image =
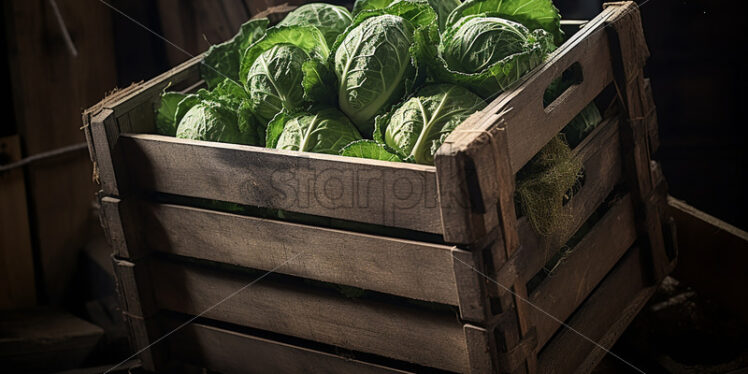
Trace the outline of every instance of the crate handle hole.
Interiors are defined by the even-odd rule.
[[[573,90],[583,82],[583,73],[581,64],[578,62],[574,62],[571,66],[562,72],[561,75],[552,80],[552,81],[546,89],[543,96],[543,106],[546,113],[551,112],[555,107],[559,106],[562,101],[571,94]]]

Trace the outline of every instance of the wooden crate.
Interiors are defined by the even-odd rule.
[[[163,88],[191,90],[199,86],[198,57],[142,85],[118,92],[84,114],[84,124],[101,185],[101,218],[112,243],[123,312],[129,322],[133,345],[150,371],[185,362],[226,372],[421,372],[429,370],[456,372],[589,372],[616,339],[652,293],[656,284],[673,268],[676,256],[673,226],[665,210],[666,185],[651,155],[656,149],[654,106],[642,70],[648,53],[635,3],[608,3],[603,12],[572,37],[520,83],[464,122],[438,151],[434,167],[186,140],[154,135],[153,106]],[[607,89],[618,97],[602,124],[572,151],[585,167],[586,182],[564,207],[571,217],[567,233],[553,238],[539,236],[514,209],[514,175],[581,110]],[[564,243],[594,215],[599,218],[550,276],[527,287],[546,265],[548,242]],[[197,203],[206,199],[289,212],[303,223],[218,211]],[[584,78],[544,109],[541,98],[549,83],[573,65],[581,67]],[[351,299],[328,287],[326,283],[366,289],[365,297]],[[561,326],[562,321],[600,346]],[[165,337],[176,325],[185,327]]]

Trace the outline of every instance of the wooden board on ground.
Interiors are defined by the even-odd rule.
[[[65,312],[44,307],[42,308],[0,312],[0,365],[9,372],[54,371],[76,368],[92,353],[98,341],[103,335],[103,329]]]
[[[676,220],[679,249],[679,263],[673,275],[679,280],[713,299],[747,323],[748,323],[748,298],[735,296],[735,286],[748,284],[748,274],[745,270],[745,264],[748,264],[748,233],[697,209],[678,199],[669,196],[668,203],[670,212]]]
[[[0,310],[30,307],[36,304],[36,295],[35,280],[25,185],[23,168],[0,172]],[[19,161],[21,157],[21,146],[18,136],[0,137],[0,166]]]

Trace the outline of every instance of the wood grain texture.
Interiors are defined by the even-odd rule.
[[[460,316],[463,320],[477,322],[484,322],[488,312],[486,302],[484,285],[485,281],[479,271],[484,268],[479,257],[482,252],[478,251],[471,252],[462,250],[455,248],[452,253],[452,256],[455,278],[460,309]]]
[[[144,218],[138,208],[135,200],[127,200],[123,201],[117,198],[105,196],[100,199],[100,217],[109,243],[112,248],[114,256],[126,260],[138,260],[148,255],[149,251],[144,242],[146,238],[144,234],[142,222]]]
[[[506,284],[518,276],[524,283],[528,281],[544,266],[547,259],[571,237],[600,205],[622,178],[622,170],[617,119],[612,119],[604,122],[574,150],[574,157],[582,162],[586,174],[585,183],[564,207],[562,214],[569,218],[564,229],[559,233],[552,236],[542,236],[535,232],[526,217],[521,218],[518,223],[521,248],[499,271],[496,278],[499,283]]]
[[[550,343],[544,348],[539,357],[541,373],[551,373],[588,372],[592,370],[602,357],[600,349],[591,342],[577,334],[581,334],[609,349],[654,291],[654,287],[647,287],[644,280],[641,262],[641,252],[635,246],[625,256],[577,312],[565,322],[578,333],[563,327]]]
[[[315,215],[439,234],[442,229],[436,194],[436,174],[433,167],[318,154],[309,154],[229,144],[184,140],[155,135],[121,135],[120,142],[126,163],[126,168],[137,188],[141,190],[232,202],[241,204]]]
[[[284,343],[197,323],[191,323],[168,338],[168,343],[172,360],[189,363],[227,374],[238,373],[258,374],[273,373],[303,374],[317,372],[336,374],[361,373],[366,374],[403,374],[407,372],[328,353]],[[172,323],[166,326],[177,328],[177,324]]]
[[[516,88],[500,94],[488,107],[472,116],[451,133],[435,155],[445,239],[455,243],[471,243],[486,232],[483,216],[500,197],[499,193],[513,194],[513,187],[506,187],[509,180],[499,180],[495,171],[503,160],[496,160],[490,149],[504,136],[507,149],[500,157],[508,159],[511,178],[546,144],[613,80],[607,36],[601,31],[607,19],[614,13],[612,8],[599,15],[551,55],[545,63],[530,73],[518,83]],[[574,63],[579,63],[584,73],[583,81],[567,90],[547,108],[543,108],[543,95],[549,84]]]
[[[483,143],[486,135],[493,138],[498,131],[507,131],[511,169],[514,174],[568,123],[612,81],[612,68],[610,62],[610,52],[606,35],[599,31],[605,27],[605,21],[615,13],[616,7],[612,7],[605,10],[552,54],[546,62],[520,80],[515,89],[502,93],[482,112],[484,117],[497,116],[495,120],[476,121],[462,125],[448,137],[445,144],[450,144],[448,148],[441,147],[440,152],[456,153],[469,147],[471,143]],[[549,84],[577,61],[580,65],[584,74],[583,81],[567,90],[547,108],[543,108],[543,95]]]
[[[631,1],[616,8],[616,13],[610,20],[610,26],[606,30],[610,46],[614,77],[619,96],[625,110],[626,121],[621,121],[621,143],[625,176],[631,188],[637,219],[637,229],[642,238],[642,250],[650,253],[650,274],[652,283],[656,284],[666,276],[672,266],[666,252],[662,227],[663,219],[660,214],[664,209],[664,194],[655,190],[657,182],[653,180],[648,132],[646,120],[651,110],[645,90],[645,84],[642,70],[649,55],[641,23],[641,19],[637,5]],[[662,196],[652,196],[658,193]]]
[[[29,156],[85,141],[80,129],[80,110],[93,104],[116,85],[116,68],[114,64],[114,45],[112,41],[110,9],[100,4],[68,0],[56,0],[66,32],[71,35],[76,53],[75,57],[64,41],[62,28],[49,1],[32,1],[15,0],[3,2],[8,49],[8,59],[17,127],[25,150],[24,156]],[[53,304],[61,304],[75,272],[77,255],[86,241],[90,223],[94,186],[91,182],[91,165],[82,151],[32,165],[27,170],[28,196],[32,203],[29,213],[33,223],[32,233],[40,258],[43,296]]]
[[[166,343],[155,342],[174,328],[166,330],[159,319],[153,318],[145,318],[127,313],[124,313],[124,319],[128,332],[131,351],[134,353],[139,352],[137,356],[140,360],[144,369],[156,373],[168,370],[168,362],[169,352]]]
[[[496,372],[495,367],[492,361],[493,352],[491,351],[495,349],[490,340],[488,331],[480,327],[467,324],[464,328],[470,364],[470,368],[469,372],[475,374]]]
[[[112,258],[120,307],[124,314],[135,316],[142,318],[148,318],[154,316],[158,311],[156,302],[154,299],[153,284],[150,272],[147,267],[140,262],[136,263],[114,257]]]
[[[94,160],[94,177],[100,185],[103,192],[108,195],[118,196],[127,190],[126,178],[123,170],[115,170],[115,166],[122,163],[121,152],[115,148],[118,141],[120,132],[114,117],[114,113],[112,109],[104,109],[89,117],[84,115],[84,119],[89,120],[84,125],[90,132],[93,145],[89,147],[89,151],[92,152],[91,156]]]
[[[262,270],[276,269],[280,273],[387,293],[415,299],[460,306],[452,256],[464,256],[470,253],[452,247],[324,228],[174,205],[143,203],[137,226],[127,229],[141,231],[145,248],[138,251],[145,254],[150,250],[242,266]]]
[[[36,305],[36,293],[34,269],[24,175],[24,169],[16,169],[0,173],[0,310],[30,307]],[[21,145],[18,136],[13,136],[0,138],[0,159],[2,163],[12,163],[21,159]]]
[[[748,260],[748,233],[689,205],[683,201],[670,197],[668,199],[669,211],[676,220],[679,251],[678,265],[673,276],[711,298],[743,320],[748,322],[748,299],[741,297],[735,297],[734,286],[748,284],[748,273],[743,269]]]
[[[466,372],[469,366],[465,335],[462,324],[452,314],[370,301],[347,299],[335,292],[297,285],[288,285],[268,280],[252,283],[258,276],[243,275],[183,264],[173,264],[153,259],[151,273],[156,300],[160,308],[192,315],[200,313],[205,317],[342,347],[347,349],[376,354],[425,366],[460,372]]]
[[[627,195],[608,211],[605,215],[573,249],[560,266],[531,293],[529,301],[538,308],[531,308],[532,323],[537,329],[539,347],[543,347],[560,325],[556,320],[564,321],[585,299],[636,240],[634,213],[631,198]],[[551,314],[555,319],[549,317],[544,312]]]

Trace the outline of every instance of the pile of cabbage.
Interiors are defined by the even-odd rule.
[[[267,19],[250,20],[233,39],[210,48],[199,69],[207,87],[191,94],[164,92],[156,109],[157,132],[186,139],[233,143],[296,151],[315,152],[392,161],[433,164],[434,155],[449,134],[469,116],[485,107],[487,101],[509,87],[541,62],[563,39],[558,11],[549,0],[357,0],[352,13],[343,7],[321,3],[307,4],[296,9],[277,25],[270,27]]]

